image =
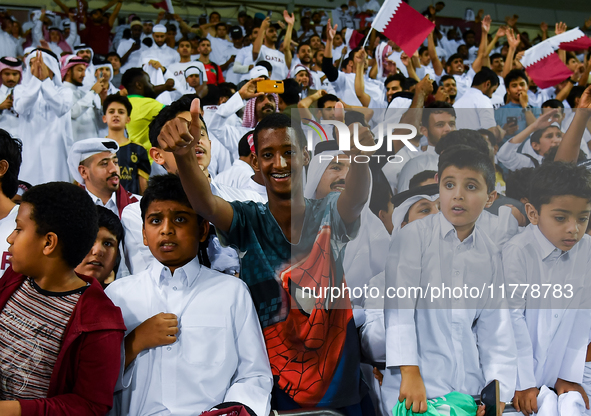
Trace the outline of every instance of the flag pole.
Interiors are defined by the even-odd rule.
[[[362,49],[364,49],[367,43],[370,38],[371,34],[373,30],[373,26],[371,26],[366,38],[362,46]]]

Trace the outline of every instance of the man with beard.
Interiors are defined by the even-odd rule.
[[[154,43],[151,47],[142,52],[142,60],[149,56],[152,57],[156,57],[157,59],[165,68],[174,63],[180,62],[180,56],[178,52],[167,45],[166,44],[166,34],[167,30],[164,25],[159,24],[153,27],[152,35]]]
[[[14,109],[19,115],[19,130],[16,136],[23,139],[23,158],[19,179],[34,185],[54,181],[70,181],[70,175],[64,161],[67,157],[67,144],[72,142],[71,121],[69,113],[73,101],[72,90],[62,85],[58,59],[50,50],[38,49],[28,55],[26,63],[30,73],[23,84],[15,86],[14,95]]]
[[[120,170],[117,156],[118,144],[113,139],[91,138],[74,143],[68,155],[68,165],[71,174],[80,185],[84,187],[96,205],[107,208],[120,218],[124,208],[131,203],[136,202],[140,199],[125,190],[120,184]]]
[[[441,77],[439,83],[439,87],[446,95],[441,97],[449,98],[449,104],[454,104],[457,96],[457,87],[455,79],[452,75],[445,75]],[[439,89],[438,92],[439,95]]]
[[[13,108],[13,101],[14,97],[13,92],[15,87],[21,82],[22,76],[22,62],[16,58],[10,57],[0,58],[0,126],[9,133],[14,136],[18,133],[18,117]]]
[[[95,9],[88,14],[85,20],[86,28],[80,32],[81,41],[89,45],[97,54],[101,55],[102,60],[109,53],[109,42],[111,30],[116,20],[123,3],[123,0],[114,0],[101,9]],[[116,6],[108,20],[104,16],[104,12],[114,5],[116,2]]]
[[[218,138],[230,153],[232,161],[239,158],[238,145],[241,138],[258,124],[263,119],[269,115],[279,111],[278,106],[279,100],[277,94],[265,93],[256,93],[256,83],[264,78],[255,78],[248,82],[224,104],[220,105],[213,115],[210,121],[210,130],[216,138]],[[246,107],[244,113],[242,127],[237,127],[228,123],[228,119],[243,107]],[[246,106],[243,103],[248,99]]]
[[[75,55],[79,58],[86,62],[86,73],[83,84],[84,89],[88,90],[94,85],[93,78],[95,70],[93,63],[94,56],[94,52],[92,48],[85,44],[81,44],[73,48]]]
[[[198,51],[200,55],[199,58],[199,62],[202,63],[206,71],[206,78],[207,84],[216,85],[225,82],[221,67],[216,63],[210,60],[210,55],[212,50],[210,41],[205,38],[199,41]]]
[[[117,54],[121,57],[120,59],[122,66],[120,70],[122,74],[131,68],[141,67],[141,54],[149,48],[143,43],[141,41],[143,27],[141,21],[135,20],[130,23],[131,39],[122,39],[117,48]]]
[[[164,90],[165,85],[154,87],[150,81],[148,74],[140,68],[132,68],[125,72],[122,78],[122,85],[128,90],[128,99],[132,105],[133,111],[127,128],[130,140],[143,146],[148,152],[151,147],[148,132],[149,124],[165,105],[159,102],[154,99]]]
[[[73,55],[70,55],[62,59],[62,64],[61,73],[64,86],[72,90],[73,98],[73,104],[70,111],[72,120],[72,130],[73,140],[77,141],[94,137],[98,137],[99,126],[98,121],[101,117],[101,110],[95,103],[95,97],[99,95],[102,103],[108,92],[108,78],[102,78],[95,82],[91,89],[88,91],[83,90],[83,83],[87,66],[86,61]]]

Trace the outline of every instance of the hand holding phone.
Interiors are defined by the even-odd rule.
[[[257,92],[268,93],[275,93],[280,94],[284,93],[284,86],[283,81],[264,80],[257,82]]]

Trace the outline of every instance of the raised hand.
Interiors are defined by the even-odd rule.
[[[508,28],[506,34],[508,43],[510,48],[516,49],[518,46],[520,42],[520,37],[518,33],[516,36],[513,30],[514,29]]]
[[[270,26],[271,22],[271,20],[269,16],[265,18],[261,24],[261,30],[265,30]]]
[[[542,22],[540,25],[540,28],[543,33],[547,32],[548,30],[548,24],[546,22]]]
[[[500,38],[506,36],[507,31],[507,27],[505,26],[500,26],[496,33],[497,38]]]
[[[265,93],[257,92],[257,83],[263,80],[263,78],[256,78],[249,81],[245,84],[242,87],[239,91],[240,96],[244,100],[249,100],[256,97],[263,95]]]
[[[567,26],[564,22],[560,22],[555,24],[555,34],[558,35],[563,33],[567,30]]]
[[[488,34],[490,30],[491,24],[492,19],[491,19],[490,15],[485,15],[481,23],[482,28],[483,32],[487,33]]]
[[[335,23],[334,28],[331,24],[331,19],[328,19],[327,28],[327,40],[330,42],[332,42],[337,31],[338,25],[336,24]]]
[[[534,123],[536,127],[536,131],[537,130],[543,129],[549,126],[556,121],[556,117],[554,117],[558,114],[559,110],[560,109],[553,109],[551,110],[546,112],[536,119]]]
[[[291,14],[291,15],[285,10],[283,11],[283,16],[286,23],[293,26],[295,22],[295,19],[294,14]]]
[[[190,152],[199,141],[201,136],[201,129],[199,117],[200,109],[200,100],[196,98],[192,102],[190,112],[192,118],[191,122],[179,117],[169,120],[162,129],[158,137],[158,141],[161,148],[166,151],[171,152],[177,156],[183,156]]]

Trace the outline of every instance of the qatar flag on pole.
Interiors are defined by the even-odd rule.
[[[536,45],[526,50],[521,62],[528,74],[538,87],[542,89],[554,86],[569,78],[573,74],[555,52],[551,44],[547,40]]]
[[[168,12],[169,13],[174,14],[174,8],[171,0],[163,0],[161,1],[156,3],[152,3],[152,6],[156,8],[161,8]]]
[[[408,56],[412,56],[418,49],[435,26],[434,24],[409,5],[401,0],[386,0],[375,17],[372,24],[372,28],[382,33],[398,45]]]
[[[591,39],[587,37],[578,27],[571,30],[565,32],[559,35],[554,36],[548,39],[551,44],[555,50],[560,49],[567,51],[572,51],[585,50],[591,47]]]

